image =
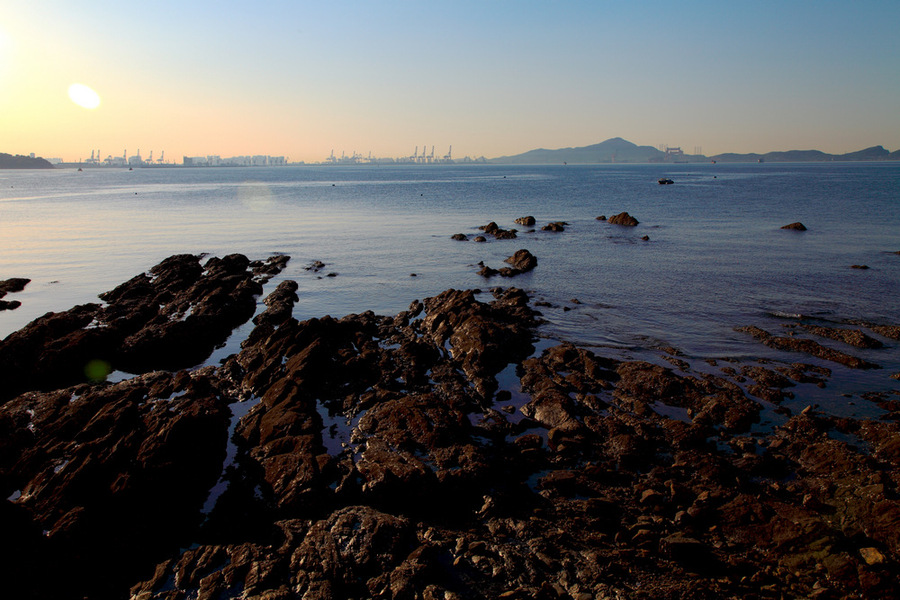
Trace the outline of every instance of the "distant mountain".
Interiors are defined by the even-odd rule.
[[[590,146],[552,150],[544,149],[536,149],[519,155],[496,158],[488,162],[495,164],[561,164],[565,163],[576,164],[619,163],[637,163],[662,162],[665,158],[665,153],[655,148],[648,146],[638,146],[633,143],[617,137]]]
[[[33,169],[54,168],[51,163],[42,158],[33,158],[28,156],[16,155],[15,156],[4,153],[0,153],[0,169]]]
[[[751,153],[745,154],[728,153],[712,156],[680,154],[671,156],[651,146],[638,146],[624,139],[617,137],[590,146],[550,150],[546,149],[536,149],[518,155],[495,158],[488,161],[493,164],[565,164],[633,163],[702,162],[812,162],[900,160],[900,151],[890,152],[881,146],[874,146],[860,151],[837,155],[828,154],[817,150],[795,150],[762,154]]]

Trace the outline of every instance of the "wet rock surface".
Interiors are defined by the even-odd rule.
[[[250,261],[243,255],[233,254],[221,258],[213,257],[203,263],[199,255],[175,255],[99,297],[105,304],[85,304],[60,313],[47,313],[0,342],[0,378],[4,383],[0,393],[0,402],[26,390],[49,390],[85,380],[85,368],[92,363],[106,365],[108,370],[142,373],[157,369],[187,368],[202,362],[216,346],[222,343],[236,326],[250,319],[256,310],[256,297],[262,293],[261,283],[283,267],[287,257],[275,256],[251,269]]]
[[[851,368],[864,369],[875,369],[880,368],[878,365],[829,347],[824,346],[810,339],[787,336],[775,336],[755,326],[738,327],[736,331],[749,334],[765,345],[776,349],[802,352],[820,358],[845,365]],[[856,339],[863,343],[863,338],[852,334],[841,333],[821,327],[812,327],[811,331],[830,338],[845,341],[849,339]]]
[[[625,226],[635,226],[639,224],[638,220],[627,212],[622,212],[611,217],[606,221],[610,224],[620,225]]]
[[[664,364],[614,358],[564,342],[534,352],[540,320],[522,289],[448,290],[390,318],[369,313],[297,321],[290,312],[302,291],[294,281],[282,281],[267,295],[239,352],[215,367],[149,372],[118,383],[76,383],[18,394],[0,407],[0,522],[17,552],[7,590],[15,597],[175,599],[198,598],[805,598],[898,597],[900,544],[900,425],[894,420],[835,418],[809,407],[797,415],[779,405],[796,390],[828,381],[830,370],[811,364],[728,363],[697,370],[674,348],[664,348]],[[141,286],[123,295],[139,306],[142,297],[159,298],[152,281]],[[775,405],[787,415],[772,427],[760,428],[761,415]],[[221,263],[193,275],[194,285]]]
[[[478,273],[484,277],[490,277],[496,275],[500,275],[504,277],[511,277],[533,270],[537,265],[537,258],[526,249],[520,249],[512,256],[504,260],[512,266],[498,269],[494,269],[481,263],[482,268]]]
[[[818,336],[842,342],[849,345],[859,348],[868,349],[874,349],[883,347],[882,342],[869,336],[857,329],[834,328],[810,325],[803,325],[804,329]]]
[[[489,224],[479,227],[479,229],[499,240],[514,239],[517,237],[517,231],[513,229],[507,230],[500,228],[497,223],[492,221]]]

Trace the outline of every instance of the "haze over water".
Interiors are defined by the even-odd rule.
[[[756,357],[819,363],[807,356],[773,351],[733,328],[752,324],[778,335],[800,315],[833,327],[851,319],[900,324],[900,257],[898,250],[900,164],[620,165],[584,166],[323,167],[252,169],[166,169],[0,172],[0,218],[5,226],[0,246],[0,278],[31,277],[25,292],[6,297],[22,301],[20,309],[0,313],[0,333],[4,336],[44,313],[87,302],[174,253],[245,254],[254,259],[282,252],[292,257],[287,269],[270,286],[287,277],[300,283],[297,319],[371,311],[391,315],[406,309],[410,303],[450,288],[482,288],[513,285],[529,291],[547,320],[539,335],[595,347],[597,353],[661,360],[660,347],[674,347],[693,360]],[[884,366],[881,371],[861,372],[822,362],[835,372],[829,391],[798,396],[798,405],[811,399],[834,402],[842,390],[850,393],[894,389],[890,375],[900,370],[898,343],[886,340],[888,348],[876,351],[838,348]],[[479,261],[496,268],[521,247],[538,257],[537,270],[512,279],[479,277]],[[475,236],[487,222],[521,230],[516,240],[481,243],[450,240],[455,232]],[[641,222],[636,228],[613,226],[595,219],[627,211]],[[537,218],[537,231],[527,232],[512,221],[527,214]],[[567,221],[565,232],[540,231],[550,221]],[[803,221],[807,232],[782,231],[782,224]],[[318,259],[327,266],[316,274],[304,268]],[[657,185],[662,175],[676,180],[673,186]]]

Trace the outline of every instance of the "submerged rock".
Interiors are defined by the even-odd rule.
[[[813,340],[801,338],[775,336],[755,326],[737,327],[736,331],[750,334],[765,345],[776,349],[803,352],[816,357],[842,364],[851,368],[866,369],[879,369],[878,365],[819,344]]]

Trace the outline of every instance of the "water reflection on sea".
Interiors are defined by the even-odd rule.
[[[900,324],[900,237],[900,163],[830,164],[364,167],[192,168],[117,170],[0,171],[0,278],[30,277],[26,291],[7,297],[22,301],[20,309],[0,313],[0,335],[5,336],[41,314],[87,302],[174,253],[245,254],[254,259],[283,252],[293,257],[282,277],[299,282],[298,319],[366,311],[394,315],[412,302],[448,289],[515,285],[530,291],[547,321],[540,333],[545,337],[576,342],[614,356],[659,359],[662,348],[674,348],[695,363],[721,358],[817,361],[804,355],[792,356],[766,348],[734,327],[753,324],[780,336],[795,314],[836,327],[851,319]],[[861,372],[830,364],[835,372],[829,391],[811,391],[796,401],[839,402],[840,395],[900,388],[888,375],[900,371],[898,341],[885,340],[887,348],[875,351],[839,348],[885,367],[879,371]],[[478,276],[479,261],[497,268],[520,247],[538,256],[538,269],[511,280]],[[520,229],[517,240],[451,241],[455,232],[475,236],[488,221]],[[641,222],[634,229],[611,225],[595,218],[627,211]],[[513,220],[529,214],[538,219],[536,231],[527,232]],[[540,231],[550,221],[567,221],[565,232]],[[807,232],[784,231],[781,225],[802,221]],[[326,268],[317,274],[304,268],[318,259]],[[674,179],[675,185],[658,186],[660,176]]]

